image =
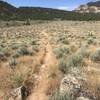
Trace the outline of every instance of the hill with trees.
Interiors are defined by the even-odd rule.
[[[6,2],[2,1],[0,1],[0,20],[25,20],[29,19],[34,20],[56,20],[54,19],[59,20],[100,20],[100,14],[95,14],[91,13],[87,14],[83,14],[77,13],[73,11],[67,11],[55,9],[50,8],[34,7],[21,7],[17,8]]]

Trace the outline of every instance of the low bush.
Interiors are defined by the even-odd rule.
[[[15,58],[11,58],[9,62],[9,65],[12,66],[16,66],[17,64],[17,62]]]
[[[87,46],[83,46],[78,49],[77,53],[83,57],[84,58],[89,58],[90,53],[87,48],[89,47],[86,45]]]
[[[31,19],[27,19],[25,23],[25,25],[31,25],[30,20]]]
[[[73,54],[70,56],[66,58],[66,57],[61,59],[59,65],[59,69],[64,73],[68,73],[72,67],[78,67],[82,66],[83,62],[82,64],[83,58],[84,57],[80,54],[78,53],[74,53],[76,54]]]
[[[7,60],[4,49],[2,48],[0,48],[0,60],[2,61],[6,61]]]
[[[93,44],[94,43],[94,39],[91,37],[87,39],[87,43],[89,44]]]
[[[19,48],[23,45],[25,44],[16,43],[12,43],[11,47],[14,51],[15,50]]]
[[[96,36],[94,34],[90,33],[86,36],[87,43],[90,44],[94,44],[95,42]]]
[[[69,43],[68,39],[64,36],[60,36],[57,41],[58,42],[65,44],[69,44]]]
[[[5,61],[6,60],[5,55],[3,52],[0,52],[0,59],[1,61]]]
[[[36,45],[35,44],[32,48],[33,52],[38,52],[38,46]]]
[[[96,62],[100,61],[100,48],[98,48],[95,52],[90,54],[90,58],[91,60]]]
[[[68,95],[67,94],[63,95],[58,91],[60,90],[56,90],[50,97],[49,100],[72,100],[72,97]]]
[[[29,53],[28,49],[26,48],[28,47],[23,46],[19,48],[12,56],[14,58],[15,58],[22,56],[30,54]]]
[[[56,48],[54,49],[54,53],[58,59],[63,57],[67,55],[68,53],[69,55],[69,51],[70,52],[68,47],[66,46],[61,46],[63,47]]]
[[[18,53],[21,55],[25,55],[29,54],[28,49],[27,51],[27,47],[21,47],[20,49],[19,47]]]

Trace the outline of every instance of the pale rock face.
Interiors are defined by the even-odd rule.
[[[89,7],[89,12],[93,13],[91,12],[96,13],[97,13],[98,9],[96,6],[93,6]]]
[[[87,5],[81,5],[80,8],[81,10],[85,10],[89,8],[88,7]]]
[[[27,95],[27,91],[26,91],[25,87],[21,86],[21,87],[15,89],[11,91],[7,98],[9,98],[6,100],[24,100],[25,99]]]
[[[85,5],[81,5],[73,11],[76,11],[74,12],[85,13],[100,13],[100,7],[92,6]]]
[[[15,89],[11,92],[11,96],[12,100],[14,99],[17,100],[22,100],[21,87],[18,87],[20,88]]]

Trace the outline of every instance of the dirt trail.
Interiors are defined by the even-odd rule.
[[[32,94],[29,96],[28,100],[48,100],[48,98],[47,93],[50,87],[50,84],[53,83],[54,80],[57,80],[55,78],[51,80],[49,77],[51,76],[49,75],[53,73],[52,72],[54,69],[51,68],[55,68],[55,70],[57,70],[56,65],[57,67],[57,61],[52,51],[52,48],[50,44],[49,43],[48,37],[49,36],[45,35],[46,37],[44,51],[44,55],[42,60],[43,60],[42,64],[39,71],[37,81],[36,79],[36,84]]]

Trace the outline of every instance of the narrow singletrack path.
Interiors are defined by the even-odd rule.
[[[53,53],[52,50],[52,48],[50,44],[49,43],[48,37],[46,33],[45,37],[46,35],[45,44],[44,51],[44,55],[42,59],[42,63],[40,68],[39,71],[38,76],[37,74],[38,78],[36,81],[37,81],[34,89],[32,93],[29,97],[28,100],[48,100],[48,98],[47,94],[48,94],[47,92],[51,90],[49,90],[53,83],[55,84],[54,87],[54,89],[57,83],[59,82],[57,82],[58,80],[56,76],[56,78],[52,78],[51,80],[50,76],[53,72],[51,71],[54,71],[55,68],[55,73],[57,73],[57,62],[56,58]]]

